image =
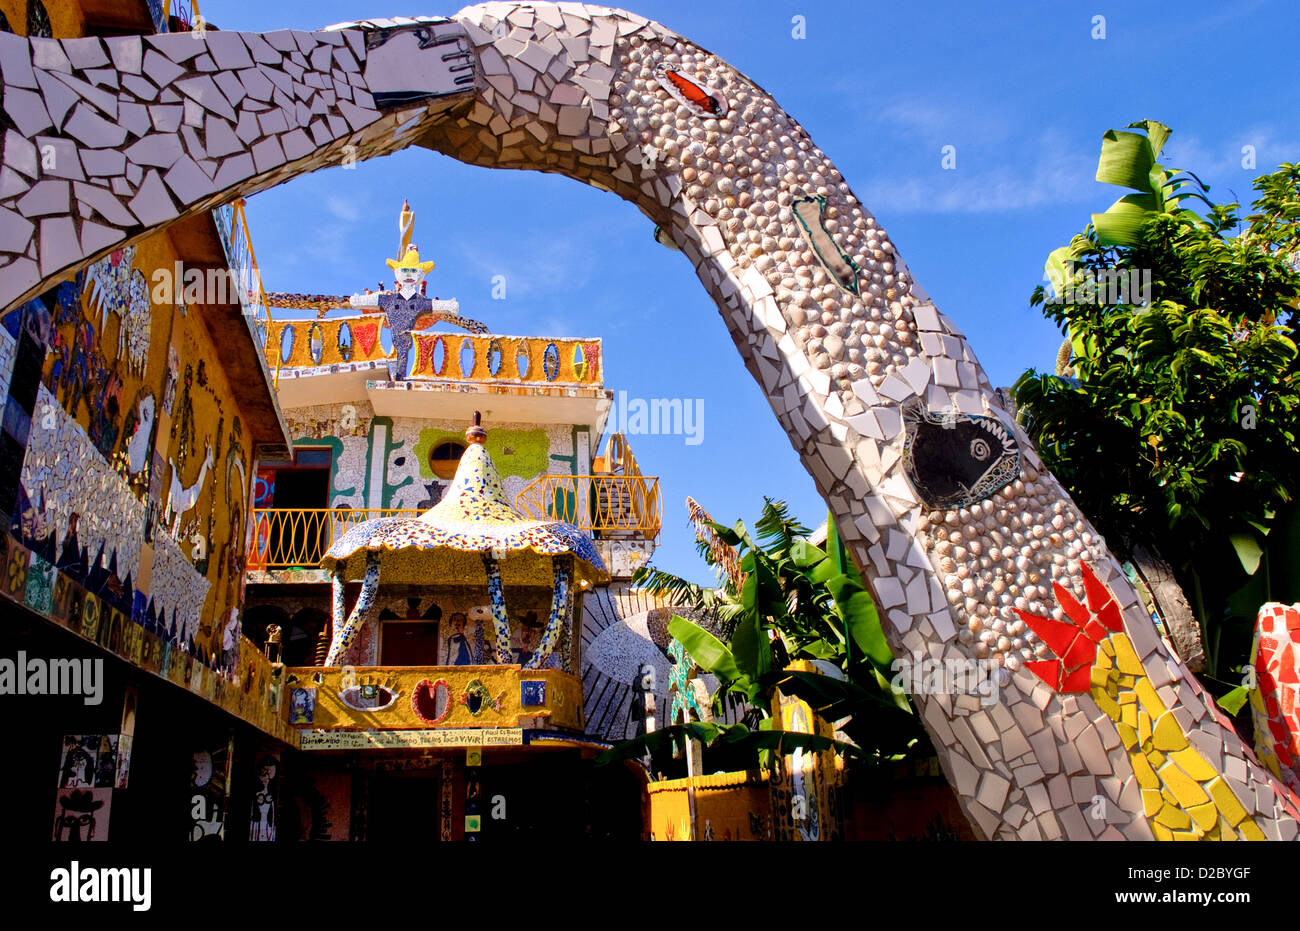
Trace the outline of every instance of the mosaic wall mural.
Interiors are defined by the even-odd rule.
[[[128,687],[125,692],[121,726],[117,734],[65,735],[62,739],[54,821],[54,840],[71,842],[104,841],[109,840],[109,821],[114,790],[128,788],[133,746],[138,697],[136,688]]]
[[[171,267],[178,259],[167,237],[157,237],[140,246],[117,250],[57,289],[5,318],[11,333],[20,327],[47,340],[40,363],[43,377],[33,405],[22,472],[19,505],[31,515],[20,527],[23,543],[80,580],[107,571],[119,609],[131,616],[137,591],[146,598],[142,607],[151,625],[204,658],[221,653],[224,624],[216,623],[238,605],[251,453],[244,445],[237,407],[200,321],[182,305],[152,305],[144,270]],[[175,391],[170,411],[155,399]],[[177,368],[183,372],[179,385],[172,383]],[[31,362],[43,352],[32,347]]]
[[[675,667],[669,656],[670,642],[666,627],[675,612],[695,617],[688,609],[672,609],[660,598],[632,588],[627,580],[617,580],[607,587],[593,589],[584,595],[580,629],[581,659],[579,674],[582,678],[587,733],[605,740],[617,741],[645,735],[648,718],[653,718],[659,728],[666,725],[673,706],[672,687]],[[728,703],[723,716],[713,718],[720,723],[736,723],[744,717],[745,707],[742,703]],[[711,695],[717,687],[717,678],[706,674],[697,677]]]
[[[1249,696],[1255,730],[1255,748],[1261,761],[1291,789],[1300,793],[1300,606],[1267,603],[1259,611],[1252,649],[1250,667],[1256,683]]]
[[[464,424],[448,422],[445,426],[431,426],[429,421],[404,418],[375,417],[369,402],[295,408],[285,413],[291,434],[298,445],[326,445],[334,451],[330,490],[330,507],[427,509],[440,500],[451,480],[435,474],[429,458],[436,448],[448,442],[464,447]],[[503,487],[512,501],[530,481],[543,473],[589,472],[591,463],[574,464],[575,427],[558,424],[493,423],[488,438],[488,450],[501,475]]]
[[[189,804],[191,824],[190,841],[208,841],[224,839],[229,785],[234,755],[233,736],[221,742],[209,741],[196,745],[192,752]]]
[[[268,704],[270,667],[260,655],[242,662],[239,620],[252,456],[234,398],[202,322],[182,304],[155,304],[145,282],[155,268],[171,268],[178,257],[164,235],[114,252],[41,296],[0,315],[0,383],[5,389],[0,439],[0,512],[6,515],[4,594],[153,671],[214,699],[220,690],[226,705],[281,731]]]
[[[1000,694],[993,705],[949,692],[915,696],[946,775],[978,835],[990,838],[1154,838],[1162,828],[1210,837],[1297,838],[1296,796],[1254,756],[1155,628],[1117,562],[1007,414],[958,326],[925,298],[887,235],[828,158],[764,90],[720,58],[657,24],[632,14],[582,4],[496,3],[465,9],[453,19],[371,20],[314,32],[209,32],[197,50],[193,36],[126,37],[39,44],[1,34],[6,113],[15,128],[4,133],[5,192],[0,198],[0,303],[11,309],[162,224],[340,159],[344,145],[365,159],[416,142],[473,164],[563,173],[632,201],[691,264],[825,499],[880,605],[894,654],[996,666]],[[90,183],[38,180],[35,139],[66,139],[96,154],[81,166]],[[1095,696],[1132,689],[1154,728],[1130,742]],[[197,402],[191,442],[169,450],[188,489],[214,431]],[[203,139],[149,109],[182,103],[204,127]],[[17,337],[13,380],[31,418],[25,337]],[[1091,669],[1107,682],[1075,689],[1081,652],[1096,650]],[[96,351],[115,360],[118,315],[110,315],[109,333],[94,332]],[[186,373],[175,403],[194,398],[203,373],[181,357]],[[109,394],[134,404],[124,364],[110,375]],[[935,417],[960,427],[964,449],[934,435]],[[83,377],[69,324],[70,395]],[[1042,633],[1070,621],[1081,628],[1065,645]],[[111,424],[83,423],[92,443],[108,443]],[[1046,681],[1039,665],[1060,660],[1064,677]],[[10,439],[24,432],[18,416],[4,425]],[[37,91],[60,84],[71,92],[45,98]],[[106,74],[118,93],[99,90],[96,75]],[[1088,621],[1074,607],[1086,586]],[[1152,787],[1141,759],[1160,774]],[[1145,681],[1159,703],[1142,702]],[[85,379],[103,378],[88,361]]]

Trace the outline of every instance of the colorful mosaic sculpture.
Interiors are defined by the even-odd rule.
[[[1251,691],[1250,700],[1255,730],[1255,747],[1261,761],[1294,791],[1300,792],[1300,657],[1300,605],[1269,603],[1263,606],[1258,615],[1250,660],[1257,686]]]
[[[998,697],[991,705],[947,692],[914,696],[947,777],[978,836],[990,838],[1154,838],[1185,814],[1206,837],[1252,834],[1288,841],[1298,836],[1294,793],[1254,756],[1155,628],[1105,544],[1011,421],[958,327],[926,298],[886,234],[822,150],[763,89],[722,59],[645,18],[595,5],[504,2],[466,8],[453,18],[373,19],[319,31],[96,38],[47,42],[2,34],[5,178],[0,204],[0,304],[11,308],[158,227],[348,157],[368,159],[415,143],[480,166],[562,173],[627,199],[651,219],[694,269],[836,519],[838,529],[873,590],[895,656],[966,665],[979,661],[997,667]],[[903,404],[915,400],[943,419],[992,418],[1020,450],[1012,481],[965,481],[976,465],[904,457]],[[1172,712],[1181,737],[1160,728],[1167,763],[1182,738],[1206,765],[1155,766],[1140,732],[1130,747],[1088,689],[1068,692],[1088,650],[1120,659],[1120,635],[1134,647],[1114,683],[1117,693],[1150,681],[1162,707],[1142,705],[1153,729]],[[1120,621],[1059,654],[1054,690],[1026,665],[1053,660],[1054,649],[1019,612],[1067,623],[1052,586],[1085,578],[1085,564],[1109,593]],[[365,544],[440,544],[457,536],[444,528],[380,528],[344,563],[351,578],[363,571]],[[79,152],[84,182],[42,177],[37,160],[47,138]],[[974,494],[928,502],[929,476],[962,480]],[[493,537],[532,536],[535,556],[566,535],[503,529]],[[480,557],[463,553],[462,578],[482,572]],[[188,114],[203,120],[202,136],[177,125]],[[1212,797],[1219,817],[1212,823],[1198,792]],[[69,90],[47,100],[39,91],[58,82]],[[1149,787],[1146,767],[1163,775]]]
[[[1174,711],[1177,694],[1167,682],[1153,683],[1124,629],[1121,611],[1112,594],[1085,562],[1081,565],[1086,603],[1079,602],[1062,584],[1054,584],[1056,598],[1067,618],[1066,622],[1017,610],[1018,615],[1061,657],[1056,660],[1028,663],[1030,670],[1057,692],[1088,693],[1110,721],[1128,753],[1142,796],[1143,809],[1157,840],[1267,839],[1234,792],[1191,741]]]
[[[553,563],[554,578],[552,607],[538,647],[531,658],[524,664],[524,668],[537,669],[553,654],[565,629],[571,610],[569,571],[564,559],[556,559]]]
[[[109,311],[119,316],[119,335],[118,360],[125,360],[130,370],[138,374],[143,374],[148,355],[151,321],[148,285],[143,274],[134,267],[135,247],[130,246],[114,251],[88,268],[86,275],[86,285],[89,290],[88,304],[101,311],[101,333],[105,330]]]
[[[446,321],[481,334],[487,333],[487,328],[478,322],[459,316],[459,304],[455,299],[446,300],[430,299],[424,293],[424,282],[427,275],[436,266],[433,261],[422,261],[416,246],[409,241],[413,225],[413,215],[404,201],[399,227],[402,237],[400,258],[385,261],[396,277],[396,290],[352,295],[348,302],[351,307],[361,309],[376,308],[384,313],[391,331],[396,359],[395,378],[404,381],[408,370],[413,331],[425,328],[439,321]]]
[[[338,665],[368,619],[381,573],[385,581],[424,584],[440,579],[467,580],[482,576],[487,584],[492,608],[496,660],[501,663],[511,663],[509,627],[502,578],[522,583],[551,585],[554,593],[551,615],[540,645],[527,666],[537,669],[555,646],[569,612],[571,576],[583,587],[609,582],[609,575],[592,540],[578,528],[563,522],[526,520],[510,505],[495,466],[485,448],[486,432],[477,423],[465,432],[468,444],[444,499],[417,518],[379,518],[356,525],[335,542],[323,558],[321,565],[335,576],[335,630],[325,666]],[[354,610],[344,622],[337,592],[345,579],[363,578],[363,599],[370,592],[365,611]]]
[[[1020,471],[1019,446],[1007,427],[995,418],[960,414],[951,409],[938,413],[927,410],[917,398],[902,407],[905,434],[904,461],[907,477],[920,500],[928,507],[938,509],[961,508],[983,500],[1015,480]]]
[[[693,685],[694,664],[681,641],[674,639],[670,642],[668,651],[672,666],[670,676],[670,690],[671,701],[668,720],[670,724],[689,723],[693,720],[707,720],[707,715],[701,704],[699,696]]]
[[[496,558],[490,553],[482,554],[492,614],[494,640],[496,651],[496,662],[506,665],[512,661],[508,613],[505,600],[499,564]]]

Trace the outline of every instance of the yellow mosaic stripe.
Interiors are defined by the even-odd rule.
[[[1152,685],[1133,646],[1125,633],[1115,633],[1100,645],[1092,672],[1092,697],[1114,723],[1125,746],[1141,789],[1144,812],[1157,840],[1266,840],[1265,836],[1220,774],[1188,741],[1182,729]]]

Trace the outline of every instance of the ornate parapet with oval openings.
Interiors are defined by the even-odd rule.
[[[382,343],[381,334],[385,323],[380,315],[319,319],[276,320],[269,325],[266,346],[266,361],[270,367],[312,367],[382,360],[389,356]]]
[[[465,335],[455,333],[413,333],[416,358],[410,378],[422,379],[532,385],[578,385],[598,387],[602,384],[603,366],[601,339],[553,339],[534,337]]]
[[[411,379],[509,384],[600,387],[603,379],[603,361],[601,340],[461,334],[449,331],[412,334],[415,358]],[[381,315],[313,319],[279,320],[269,324],[265,352],[269,368],[305,369],[389,360],[392,354],[384,348],[382,336],[387,327]]]

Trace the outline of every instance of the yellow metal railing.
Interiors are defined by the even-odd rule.
[[[561,520],[573,524],[595,536],[636,535],[657,542],[661,528],[661,496],[657,478],[638,475],[575,475],[547,474],[537,478],[521,491],[516,502],[518,510],[537,520]]]
[[[214,210],[214,217],[226,256],[228,266],[234,278],[243,312],[253,320],[259,337],[265,347],[274,323],[252,245],[242,198],[239,198]],[[268,357],[274,369],[278,384],[279,363]]]
[[[268,362],[274,366],[306,367],[382,360],[390,356],[383,347],[381,337],[386,322],[382,314],[369,315],[333,318],[280,320],[269,327],[265,351]]]
[[[630,446],[623,433],[612,433],[609,438],[604,455],[596,457],[593,463],[593,471],[597,473],[631,476],[641,475],[640,471]]]
[[[170,14],[178,19],[179,23],[184,29],[189,30],[202,27],[205,22],[200,12],[197,0],[189,0],[189,4],[183,0],[174,0],[169,4],[164,3],[164,9],[170,6]]]
[[[253,570],[299,568],[319,568],[320,560],[335,540],[352,527],[364,521],[378,517],[415,516],[422,512],[418,509],[377,509],[335,508],[331,509],[253,509],[251,517],[253,537],[246,567]]]

